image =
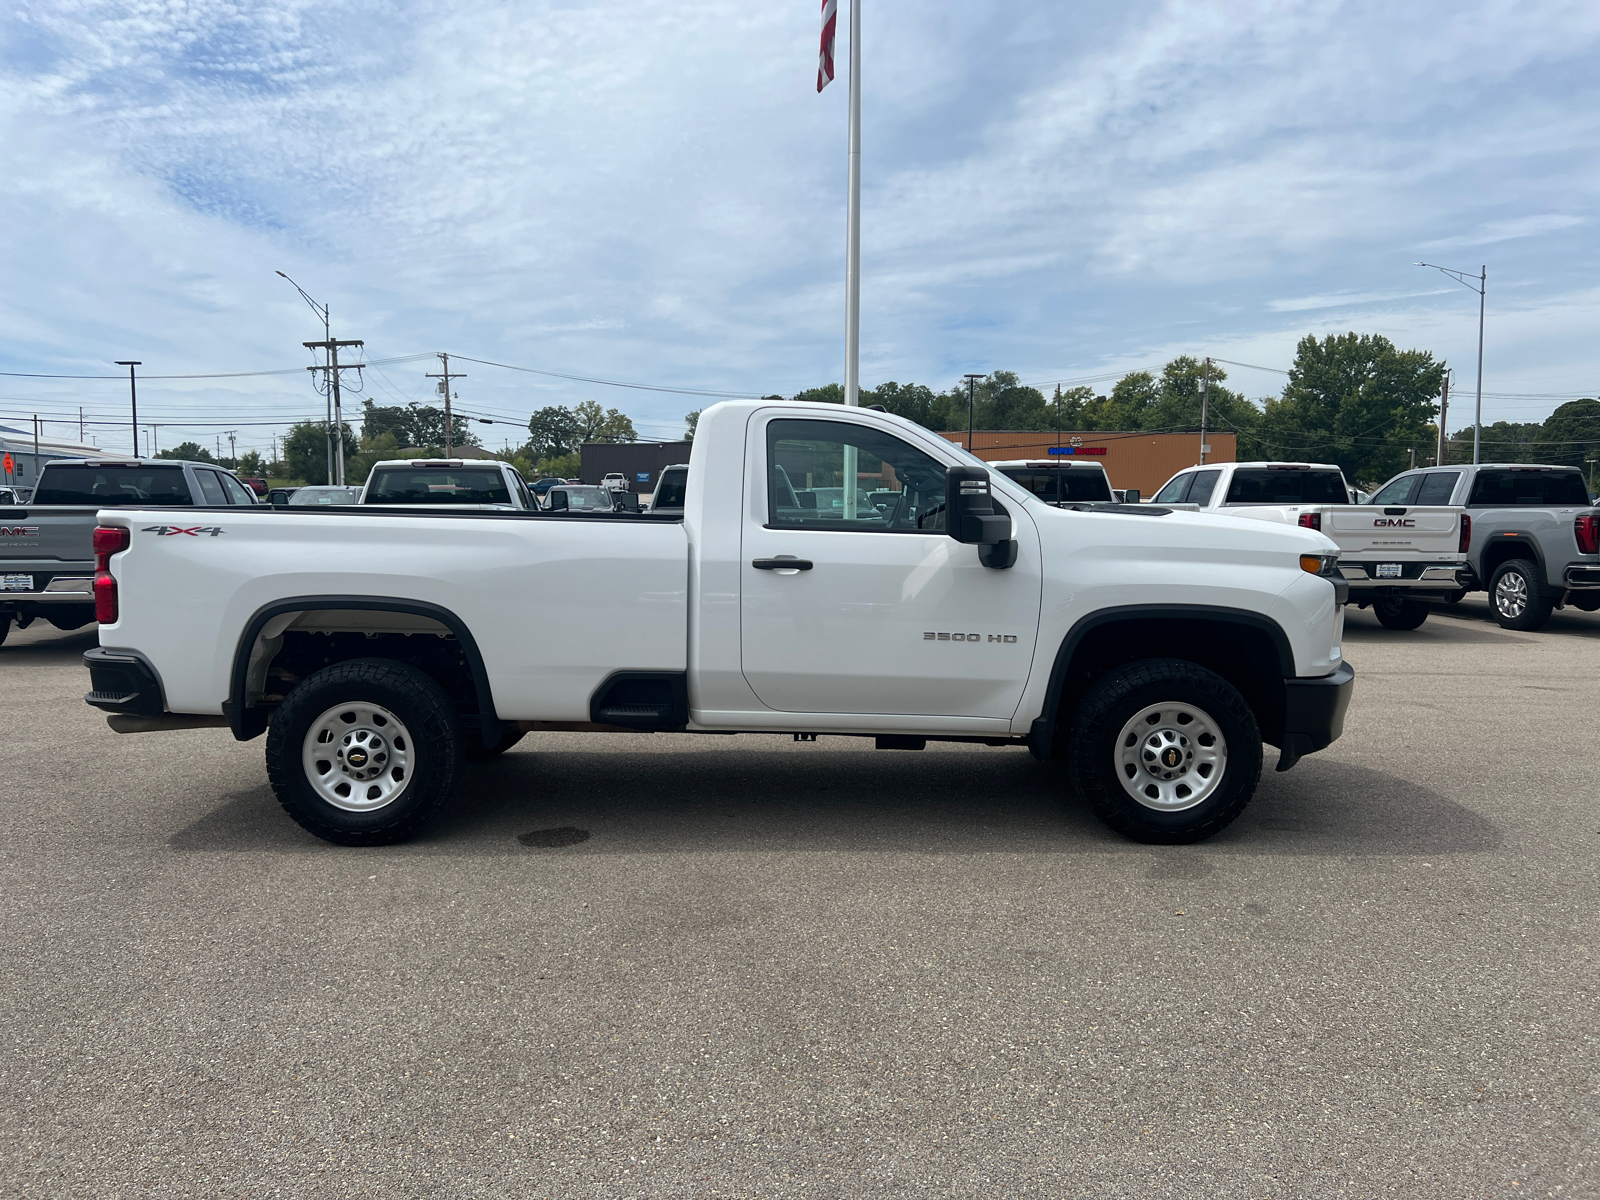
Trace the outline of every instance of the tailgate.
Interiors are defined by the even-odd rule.
[[[24,589],[14,577],[9,586],[0,579],[0,591],[42,591],[56,574],[84,575],[94,573],[93,531],[97,523],[97,508],[82,506],[25,506],[0,509],[0,576],[33,575],[30,586]]]
[[[1322,510],[1322,531],[1338,543],[1344,559],[1381,557],[1398,561],[1421,558],[1460,560],[1459,537],[1462,508],[1449,506],[1417,507],[1331,506]]]

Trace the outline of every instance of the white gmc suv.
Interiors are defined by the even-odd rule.
[[[1339,737],[1354,678],[1339,645],[1345,588],[1333,543],[1317,531],[1139,505],[1065,509],[1046,504],[933,432],[890,414],[836,405],[746,401],[718,404],[701,415],[682,514],[569,515],[505,510],[226,508],[173,525],[164,510],[105,509],[96,538],[101,647],[86,654],[96,704],[120,733],[218,725],[242,740],[265,734],[270,781],[288,814],[320,837],[344,844],[380,844],[411,836],[448,797],[467,759],[501,753],[529,730],[865,735],[885,749],[922,749],[929,739],[1027,747],[1118,831],[1146,842],[1194,842],[1228,825],[1258,785],[1264,741],[1279,748],[1279,771]]]

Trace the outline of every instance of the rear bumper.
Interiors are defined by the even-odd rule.
[[[25,606],[34,609],[47,605],[93,604],[93,571],[28,571],[12,572],[0,563],[0,578],[19,574],[32,581],[28,590],[0,590],[0,610],[7,608],[20,609]]]
[[[1466,585],[1470,580],[1470,570],[1466,561],[1434,562],[1400,562],[1400,576],[1379,577],[1379,560],[1348,561],[1341,558],[1339,568],[1355,591],[1375,587],[1428,588],[1454,588]]]
[[[1566,587],[1574,589],[1600,588],[1600,566],[1568,566],[1564,573],[1564,582]]]
[[[90,672],[92,690],[84,696],[86,703],[108,712],[148,717],[157,716],[165,712],[164,695],[158,678],[152,667],[138,655],[128,651],[113,651],[98,647],[85,652],[84,661]]]
[[[1287,771],[1304,755],[1326,748],[1342,734],[1343,723],[1353,690],[1354,670],[1348,663],[1342,663],[1332,674],[1322,677],[1285,679],[1284,731],[1277,771]]]

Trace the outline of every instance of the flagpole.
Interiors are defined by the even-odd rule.
[[[850,48],[847,251],[845,403],[852,406],[859,405],[860,199],[860,169],[861,31],[860,0],[850,0]],[[853,500],[853,488],[846,487],[846,496]]]

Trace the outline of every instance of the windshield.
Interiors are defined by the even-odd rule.
[[[39,505],[91,505],[109,507],[130,505],[149,506],[185,506],[194,504],[182,467],[105,467],[46,464],[40,485],[32,503]]]
[[[568,486],[551,489],[552,499],[559,496],[565,497],[568,510],[595,511],[613,511],[614,500],[609,490],[596,486]]]
[[[1233,477],[1225,500],[1225,504],[1349,504],[1349,494],[1339,470],[1270,467],[1237,470]]]
[[[368,486],[366,503],[406,503],[440,505],[457,504],[512,504],[512,499],[503,475],[498,468],[466,467],[455,468],[408,467],[377,470]]]
[[[360,487],[338,486],[311,486],[298,489],[289,498],[287,503],[291,506],[336,505],[354,504],[359,502],[361,491]]]

